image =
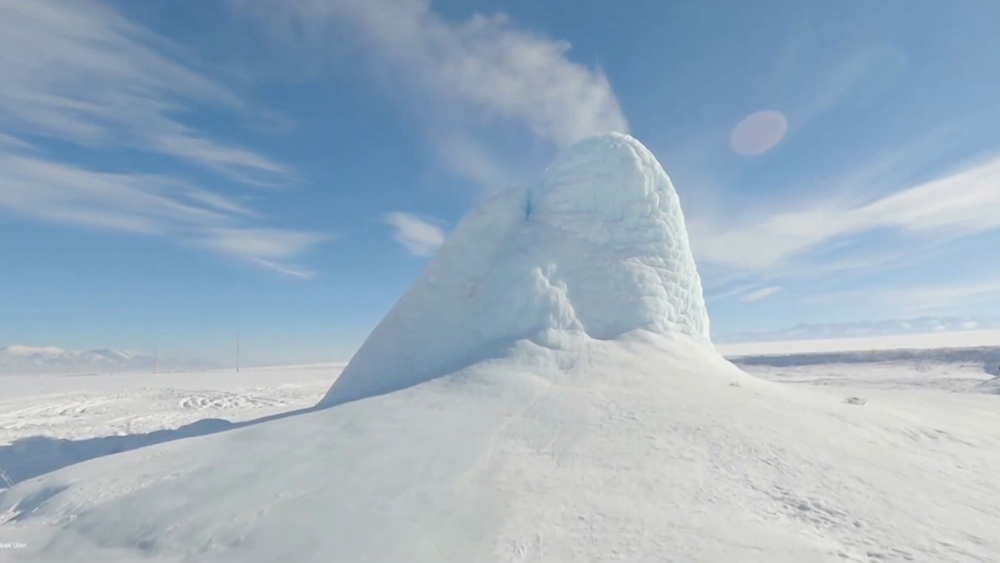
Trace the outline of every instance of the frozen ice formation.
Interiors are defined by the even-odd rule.
[[[451,372],[502,350],[522,338],[556,348],[570,333],[605,340],[639,328],[656,333],[680,333],[709,342],[709,320],[678,197],[672,183],[654,156],[640,142],[625,134],[613,133],[587,139],[572,147],[545,171],[538,185],[505,191],[489,199],[461,222],[417,281],[371,334],[320,404],[339,403],[407,387]]]

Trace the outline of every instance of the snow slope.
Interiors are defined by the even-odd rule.
[[[679,199],[667,175],[652,154],[636,140],[626,135],[614,133],[583,140],[547,169],[538,185],[500,193],[469,215],[454,231],[422,276],[370,335],[323,402],[329,405],[402,388],[451,372],[463,365],[501,353],[505,347],[522,338],[557,348],[566,333],[581,333],[603,340],[639,328],[661,334],[677,332],[708,342],[709,322],[700,281],[691,252]]]
[[[846,390],[790,387],[750,377],[685,337],[635,332],[612,341],[587,341],[576,351],[555,351],[522,341],[505,359],[483,362],[456,374],[393,393],[213,435],[172,442],[87,462],[23,483],[0,497],[0,542],[21,542],[27,549],[8,552],[11,561],[324,561],[421,562],[514,561],[903,562],[996,561],[1000,551],[995,531],[1000,525],[1000,488],[994,473],[1000,458],[1000,416],[993,396],[937,394],[917,400],[904,394],[870,398],[864,407],[845,403]]]
[[[676,198],[652,157],[633,139],[615,135],[585,142],[549,171],[538,187],[493,198],[458,229],[427,272],[372,335],[317,408],[249,421],[222,433],[187,432],[153,445],[76,464],[19,483],[0,495],[0,543],[22,547],[0,554],[16,562],[96,561],[299,562],[605,562],[983,562],[1000,560],[1000,481],[1000,410],[994,394],[899,391],[856,398],[853,390],[830,386],[787,385],[750,376],[719,356],[708,340],[708,325]]]

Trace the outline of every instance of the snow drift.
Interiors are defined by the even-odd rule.
[[[654,156],[640,143],[628,135],[613,133],[591,138],[572,147],[546,171],[537,186],[513,189],[494,196],[462,221],[417,282],[378,325],[322,402],[329,405],[408,387],[499,353],[516,341],[526,339],[553,349],[562,346],[575,335],[607,340],[637,328],[660,334],[680,333],[708,343],[709,322],[700,281],[691,252],[680,203],[672,183]]]

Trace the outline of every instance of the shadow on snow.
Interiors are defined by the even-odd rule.
[[[221,419],[205,419],[174,429],[165,429],[139,434],[104,436],[79,440],[34,436],[20,439],[9,445],[0,446],[0,469],[4,470],[10,481],[14,484],[87,460],[181,439],[213,434],[316,411],[323,407],[310,407],[240,422],[232,422]],[[7,485],[0,483],[0,488]]]

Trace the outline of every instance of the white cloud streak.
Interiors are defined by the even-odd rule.
[[[754,289],[759,286],[755,284],[743,284],[730,289],[713,292],[706,291],[706,299],[709,303],[714,302],[727,300],[744,294]]]
[[[48,160],[42,155],[17,155],[0,153],[0,207],[40,219],[85,227],[147,235],[167,236],[193,242],[199,246],[250,261],[280,272],[302,278],[312,277],[312,273],[286,263],[316,244],[330,240],[326,235],[286,230],[257,228],[244,225],[259,215],[238,201],[167,176],[140,174],[114,174],[91,171],[80,167]]]
[[[804,302],[819,304],[837,304],[842,306],[863,307],[877,306],[890,308],[903,314],[914,315],[950,312],[958,309],[990,305],[994,307],[1000,305],[1000,281],[978,281],[946,284],[928,284],[909,286],[872,288],[832,292],[807,298]]]
[[[281,263],[288,258],[300,254],[319,243],[327,241],[331,238],[326,235],[271,229],[233,228],[218,228],[207,231],[202,243],[206,246],[220,251],[250,259],[259,264],[285,274],[309,280],[315,276],[314,272]]]
[[[13,136],[2,133],[0,133],[0,150],[9,151],[33,151],[37,149],[34,146],[24,141]]]
[[[740,301],[746,303],[751,303],[763,300],[779,292],[782,288],[778,286],[768,286],[747,293],[740,297]]]
[[[90,0],[7,0],[0,3],[0,203],[1,208],[43,220],[137,234],[164,236],[196,244],[300,277],[310,274],[285,263],[327,237],[294,231],[262,229],[253,225],[263,218],[236,199],[190,183],[176,176],[129,171],[103,172],[43,151],[43,139],[72,143],[85,150],[109,154],[126,149],[164,155],[218,172],[243,183],[268,184],[291,179],[288,168],[254,151],[215,140],[180,120],[186,113],[208,107],[246,114],[249,105],[220,83],[184,62],[181,48],[128,20],[106,3]]]
[[[414,215],[400,212],[394,212],[384,215],[384,221],[395,229],[394,239],[402,245],[414,256],[432,256],[444,242],[445,235],[441,228]]]
[[[373,62],[404,85],[409,98],[421,99],[417,112],[431,117],[426,123],[431,141],[444,140],[437,147],[445,165],[458,174],[478,182],[496,182],[495,170],[507,168],[486,134],[492,126],[519,125],[536,138],[559,148],[591,135],[612,131],[628,132],[628,124],[604,73],[573,62],[566,57],[570,45],[519,28],[503,15],[488,16],[476,15],[462,24],[449,23],[432,11],[430,0],[295,0],[285,1],[229,0],[237,12],[257,17],[288,46],[329,52],[333,41],[342,41],[346,35],[363,48]],[[463,140],[477,159],[470,161],[450,157],[456,138]]]
[[[246,215],[250,213],[237,202],[168,177],[150,175],[98,173],[74,166],[38,158],[0,153],[0,206],[44,219],[71,223],[83,226],[113,229],[148,234],[166,234],[180,224],[193,226],[226,222],[234,215]]]
[[[12,131],[41,135],[102,148],[121,146],[169,155],[221,172],[240,180],[267,183],[288,175],[288,169],[264,156],[208,139],[179,120],[178,116],[202,103],[237,111],[246,111],[246,103],[223,86],[179,62],[170,54],[180,49],[123,17],[105,4],[91,0],[64,2],[49,0],[8,0],[0,4],[0,76],[0,127]]]
[[[785,266],[790,260],[808,250],[838,238],[865,233],[878,229],[892,229],[906,233],[931,237],[935,240],[948,240],[1000,228],[1000,158],[994,158],[978,165],[940,178],[899,191],[864,204],[853,205],[837,200],[816,204],[808,208],[774,213],[762,220],[730,228],[720,228],[700,223],[692,223],[692,237],[696,253],[701,260],[753,272],[764,272]]]

